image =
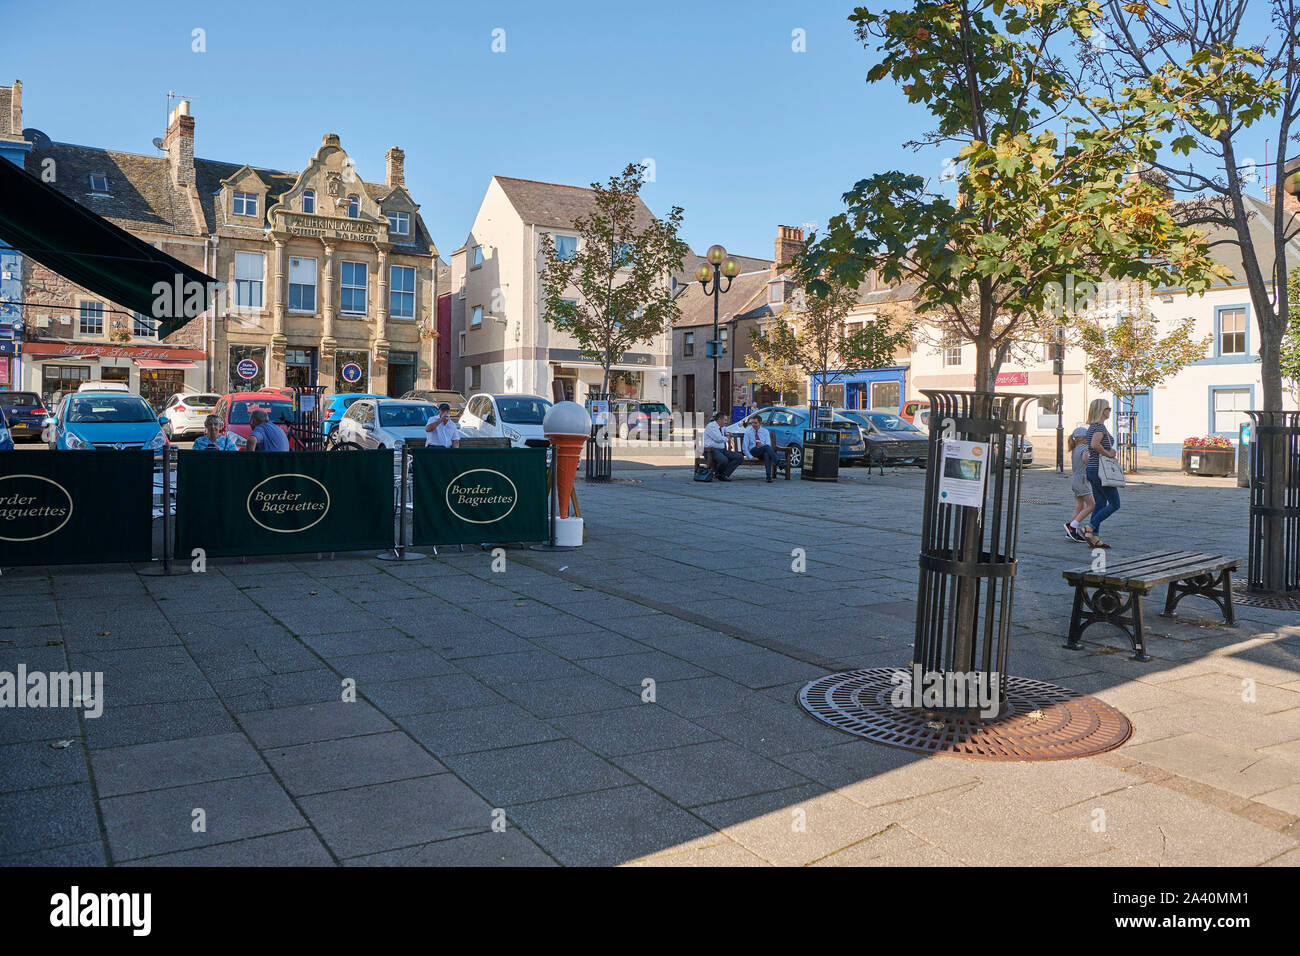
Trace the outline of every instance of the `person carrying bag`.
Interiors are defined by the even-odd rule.
[[[1124,486],[1126,481],[1122,469],[1116,459],[1113,440],[1104,423],[1111,413],[1110,403],[1103,397],[1092,401],[1089,408],[1087,442],[1090,451],[1086,475],[1093,492],[1094,508],[1088,524],[1083,527],[1082,532],[1087,543],[1094,548],[1110,548],[1097,535],[1102,521],[1120,509],[1119,488]]]

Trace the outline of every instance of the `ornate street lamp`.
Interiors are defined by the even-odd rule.
[[[722,410],[718,403],[718,359],[721,353],[721,344],[719,338],[719,295],[729,290],[734,279],[740,272],[740,264],[728,255],[724,247],[715,243],[706,252],[706,261],[697,268],[696,277],[706,295],[712,295],[714,304],[713,334],[711,339],[706,345],[706,357],[711,357],[713,362],[712,385],[713,413]],[[720,284],[723,278],[727,279],[725,287]]]

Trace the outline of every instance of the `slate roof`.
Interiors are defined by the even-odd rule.
[[[729,290],[721,295],[719,301],[719,324],[735,318],[748,317],[740,314],[753,307],[756,300],[764,295],[771,274],[764,269],[748,273],[743,273],[734,279]],[[677,302],[681,315],[674,324],[674,328],[684,328],[713,325],[713,298],[711,294],[706,295],[697,281],[693,281],[678,295]]]
[[[1273,249],[1273,204],[1260,197],[1244,194],[1243,199],[1248,213],[1255,213],[1247,221],[1260,267],[1267,283],[1273,273],[1274,262]],[[1234,244],[1214,244],[1223,239],[1236,239],[1236,231],[1229,229],[1210,229],[1202,227],[1211,243],[1210,253],[1216,261],[1229,267],[1234,275],[1231,285],[1245,285],[1246,279],[1239,247]],[[1300,240],[1292,239],[1288,245],[1287,259],[1293,265],[1300,261]],[[1186,209],[1193,201],[1183,200],[1176,205]],[[1284,211],[1284,227],[1290,215]],[[1290,224],[1289,229],[1295,229],[1299,221]]]
[[[26,170],[39,178],[46,167],[54,170],[53,186],[70,198],[127,230],[195,236],[205,232],[194,221],[186,191],[172,185],[166,159],[160,156],[149,156],[50,141],[44,148],[34,147],[26,156]],[[91,193],[90,178],[91,173],[102,173],[107,177],[108,195],[99,195]],[[54,161],[53,167],[45,166],[47,158]]]
[[[526,225],[570,226],[577,218],[589,215],[595,208],[594,200],[595,192],[588,188],[498,176],[493,177],[503,190],[511,204]],[[641,229],[654,218],[648,207],[638,197],[639,209],[635,223]]]

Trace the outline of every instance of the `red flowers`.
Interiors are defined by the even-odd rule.
[[[1186,438],[1183,443],[1183,448],[1191,448],[1221,450],[1232,450],[1234,446],[1229,438],[1221,436],[1206,436],[1199,438]]]

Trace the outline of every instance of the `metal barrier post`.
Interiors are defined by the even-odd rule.
[[[168,576],[174,573],[189,573],[189,567],[182,572],[173,572],[171,559],[174,555],[174,535],[172,481],[173,474],[172,470],[173,460],[176,450],[172,445],[166,444],[162,452],[161,474],[162,482],[161,497],[163,538],[160,568],[156,569],[152,566],[141,570],[141,574],[163,576]]]
[[[377,555],[378,559],[399,561],[416,560],[426,556],[422,553],[407,550],[407,522],[408,486],[410,478],[410,458],[406,447],[402,446],[397,450],[400,457],[398,503],[398,520],[397,543],[392,551],[386,551]]]

